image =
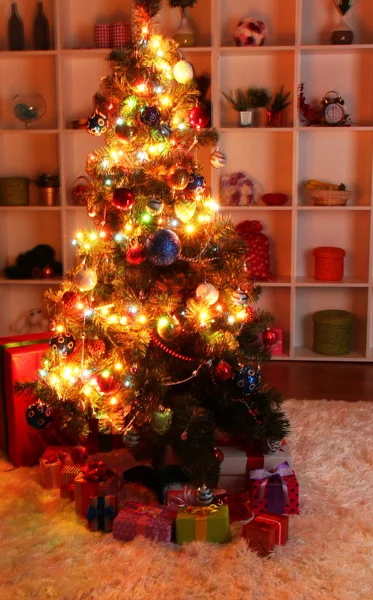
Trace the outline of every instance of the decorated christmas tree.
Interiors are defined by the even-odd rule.
[[[138,459],[150,459],[157,469],[162,466],[169,447],[186,475],[192,482],[212,484],[218,481],[221,453],[217,447],[222,435],[247,444],[261,444],[264,449],[273,448],[286,434],[290,425],[280,407],[281,393],[265,386],[260,371],[261,362],[269,358],[271,314],[254,307],[261,290],[248,279],[245,261],[246,246],[230,219],[219,215],[217,203],[208,195],[198,156],[198,147],[211,145],[211,164],[215,169],[223,166],[226,157],[217,150],[218,132],[208,126],[211,114],[199,102],[199,93],[192,66],[183,60],[175,42],[154,32],[153,24],[162,0],[135,0],[133,42],[124,48],[112,51],[108,59],[111,71],[94,97],[95,111],[87,123],[90,134],[105,135],[105,144],[88,157],[86,170],[92,179],[84,195],[93,228],[78,232],[74,241],[77,254],[76,268],[66,274],[60,290],[46,293],[46,305],[52,326],[51,343],[37,381],[22,385],[23,391],[33,391],[38,399],[28,418],[43,427],[47,421],[37,417],[49,412],[69,431],[83,441],[94,418],[101,433],[119,433]]]

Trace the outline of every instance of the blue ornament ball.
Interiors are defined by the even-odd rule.
[[[249,395],[258,391],[260,387],[260,376],[259,369],[251,365],[246,365],[241,369],[237,372],[236,379],[236,384],[240,391],[244,396]]]
[[[107,120],[106,116],[101,113],[95,112],[87,121],[87,131],[91,134],[95,136],[99,136],[106,132],[107,126]]]
[[[206,187],[206,183],[205,178],[201,175],[197,173],[194,173],[190,174],[189,182],[186,188],[186,193],[194,195],[198,194],[203,193]]]
[[[147,258],[151,263],[157,266],[169,266],[177,260],[180,254],[181,248],[181,243],[176,233],[168,229],[159,229],[148,237],[145,243],[145,250]]]
[[[161,114],[159,110],[156,106],[148,106],[142,108],[140,112],[140,118],[141,122],[150,127],[155,127],[159,125],[161,118]]]
[[[45,429],[52,421],[52,409],[47,405],[41,402],[38,402],[29,406],[26,411],[26,420],[29,426],[35,428],[33,429],[41,430]]]

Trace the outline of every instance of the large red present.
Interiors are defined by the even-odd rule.
[[[0,338],[0,449],[7,454],[8,442],[7,443],[8,435],[8,430],[6,414],[4,366],[4,353],[7,348],[12,348],[21,347],[47,342],[49,338],[47,333],[37,333],[39,334],[18,335]]]
[[[91,497],[100,496],[114,496],[118,497],[120,484],[118,481],[118,475],[100,461],[96,463],[89,463],[82,468],[81,472],[74,480],[74,487],[75,509],[77,515],[86,518],[87,511],[89,506]]]
[[[288,538],[288,517],[283,515],[275,515],[267,513],[259,516],[243,526],[242,535],[248,543],[249,547],[256,551],[260,554],[265,555],[269,554],[273,549],[275,544],[284,545]]]
[[[214,504],[218,505],[227,505],[229,509],[229,522],[232,523],[240,521],[244,521],[252,518],[253,514],[251,508],[251,504],[250,493],[247,491],[243,491],[230,494],[225,493],[225,494],[214,495]]]
[[[113,526],[113,533],[114,537],[123,541],[131,541],[136,537],[141,535],[159,542],[171,542],[174,536],[175,523],[178,510],[177,508],[161,506],[145,505],[134,502],[127,502],[114,521]]]
[[[250,471],[250,487],[252,503],[252,509],[255,515],[267,512],[278,514],[299,514],[299,487],[295,473],[286,461],[275,469],[271,471],[260,469]]]

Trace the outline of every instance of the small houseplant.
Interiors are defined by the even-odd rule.
[[[48,206],[54,206],[57,204],[60,184],[60,180],[59,175],[51,175],[44,173],[39,175],[35,183],[40,188],[41,192],[41,204]]]
[[[266,126],[266,113],[268,104],[270,101],[271,97],[268,91],[264,88],[248,88],[246,91],[239,88],[235,90],[235,98],[223,92],[224,97],[230,102],[235,110],[239,112],[240,122],[240,126]]]
[[[234,92],[234,97],[223,92],[224,97],[230,102],[234,110],[236,110],[239,114],[239,124],[243,127],[253,126],[253,108],[250,103],[248,96],[247,90],[242,90],[241,88],[237,88]]]
[[[331,40],[332,44],[339,45],[345,45],[352,44],[353,40],[353,31],[346,22],[345,17],[347,13],[352,7],[352,0],[332,0],[338,11],[340,16],[340,20],[338,26],[334,29],[332,33]]]
[[[187,8],[192,7],[196,4],[197,0],[169,0],[170,7],[174,8],[179,7],[181,14],[181,20],[180,24],[178,28],[172,38],[182,47],[191,47],[195,45],[196,40],[195,35],[187,19]]]
[[[271,99],[271,95],[266,88],[252,87],[247,90],[247,95],[250,106],[255,110],[255,115],[254,122],[255,126],[262,127],[267,126],[267,109]]]
[[[281,127],[283,123],[283,112],[285,108],[291,104],[291,103],[288,99],[290,95],[290,92],[284,93],[284,86],[282,85],[279,92],[275,94],[271,103],[268,107],[267,112],[267,122],[268,126],[277,127]]]

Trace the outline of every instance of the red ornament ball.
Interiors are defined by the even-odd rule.
[[[218,462],[221,463],[224,461],[224,454],[222,450],[216,447],[215,449],[214,447],[214,455]]]
[[[225,381],[231,378],[232,376],[233,370],[231,366],[231,365],[224,361],[220,361],[215,370],[215,377],[221,381]]]
[[[254,320],[255,316],[255,310],[253,307],[249,306],[247,306],[245,310],[246,310],[246,321],[248,321],[249,322]]]
[[[69,290],[64,293],[62,297],[62,301],[67,308],[72,308],[76,303],[78,298],[78,294],[75,292],[71,290]]]
[[[262,339],[264,344],[268,346],[271,346],[276,343],[277,339],[277,335],[276,332],[268,328],[262,334]]]
[[[129,264],[134,265],[139,265],[143,262],[145,261],[146,257],[145,251],[143,245],[139,244],[139,245],[131,247],[126,251],[126,259]]]
[[[97,358],[101,357],[105,354],[106,350],[106,345],[104,340],[100,339],[91,339],[87,341],[87,349],[90,355]]]
[[[102,374],[98,374],[95,378],[100,392],[107,395],[113,393],[117,390],[118,386],[118,382],[114,376],[113,375],[103,376]]]
[[[135,196],[133,192],[128,188],[116,188],[113,193],[113,204],[117,209],[126,211],[131,209],[135,203]]]
[[[138,373],[138,368],[137,364],[133,364],[130,368],[130,373],[134,375]]]
[[[209,122],[211,117],[209,111],[205,107],[201,106],[197,106],[190,110],[189,117],[189,122],[192,127],[197,130],[205,128]]]

